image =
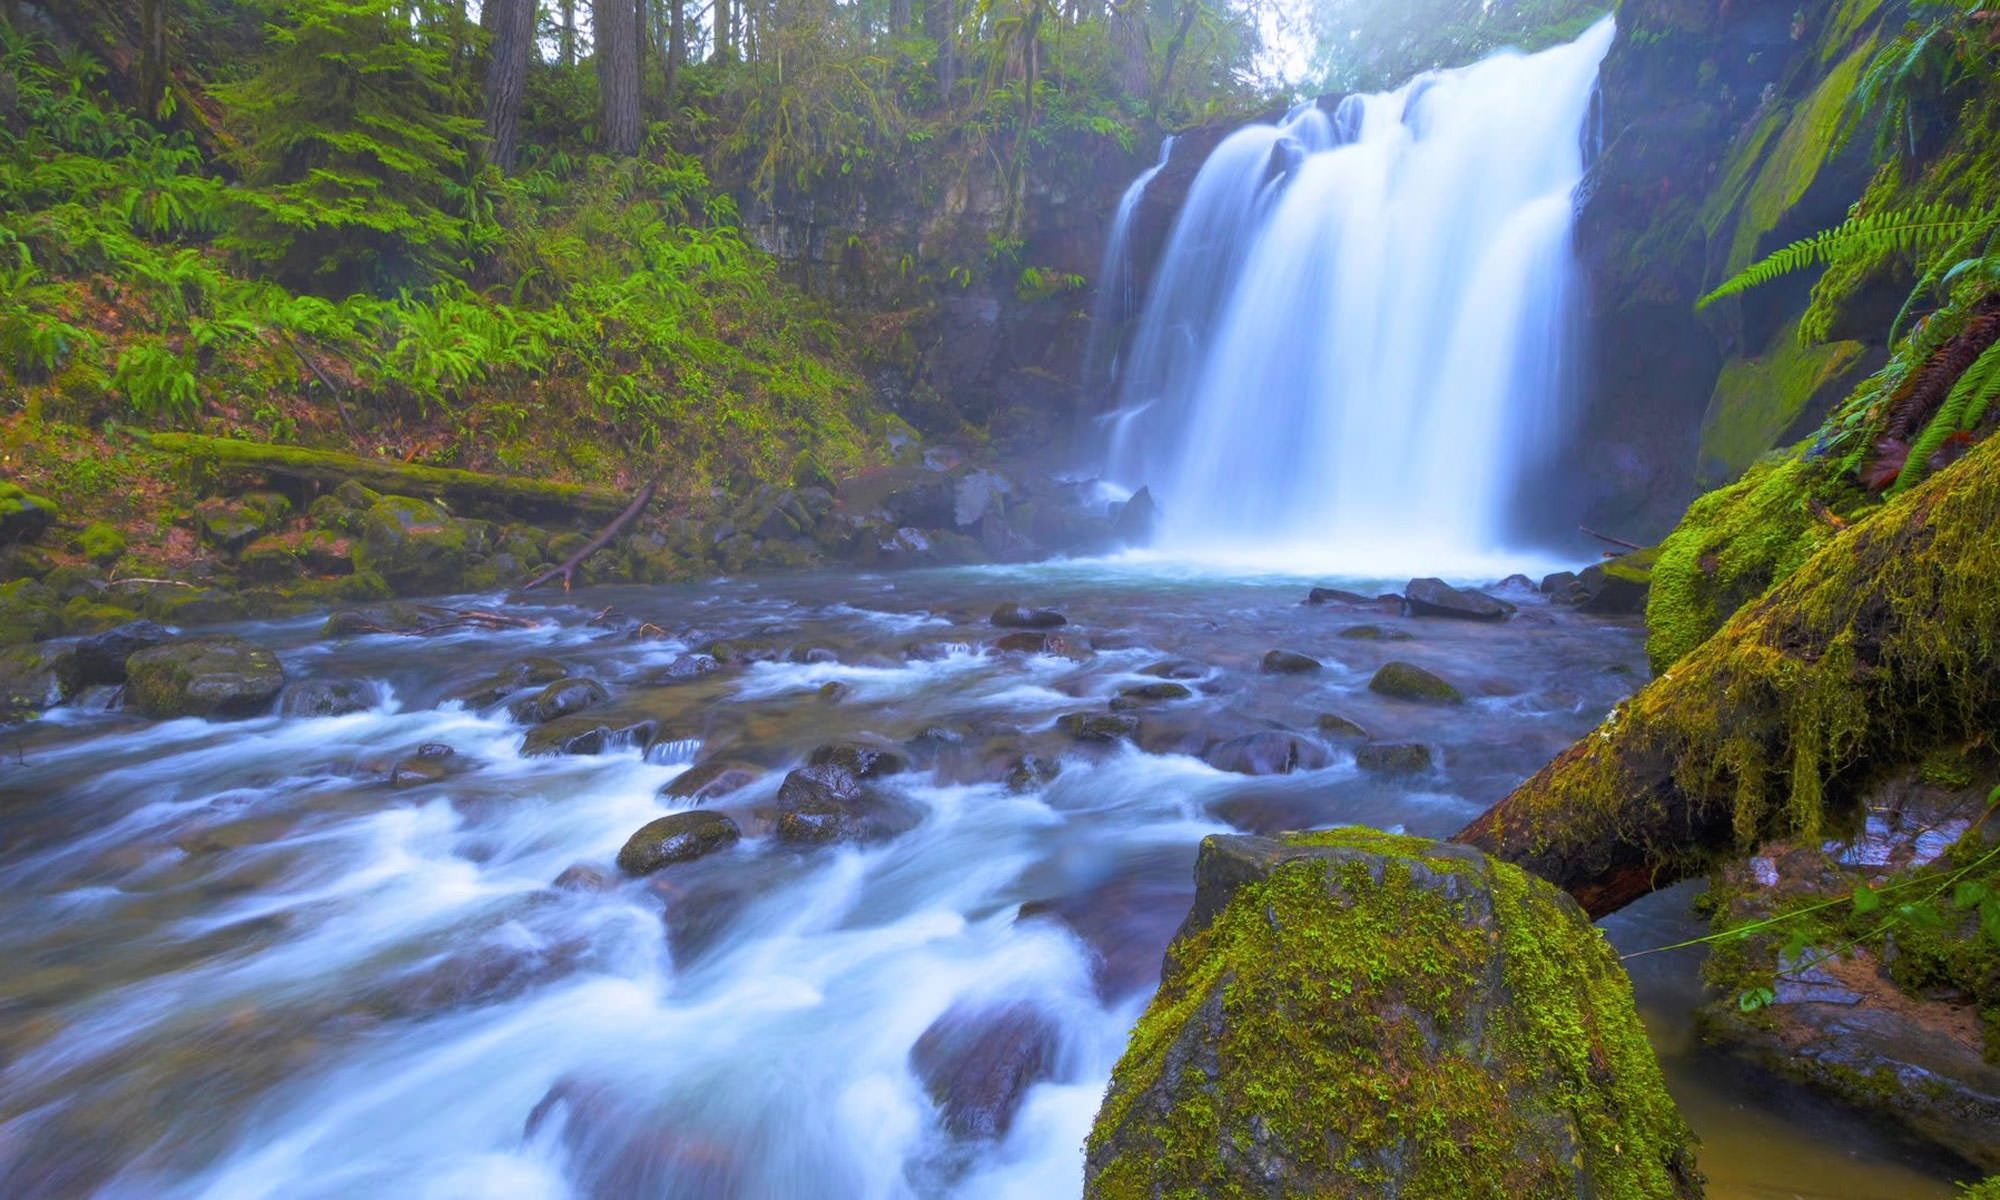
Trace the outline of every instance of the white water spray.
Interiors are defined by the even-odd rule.
[[[1376,570],[1477,570],[1525,541],[1517,521],[1522,497],[1553,461],[1568,433],[1575,271],[1571,237],[1576,193],[1586,168],[1582,135],[1614,24],[1608,17],[1573,43],[1530,56],[1505,53],[1466,69],[1423,76],[1395,93],[1347,98],[1333,120],[1311,108],[1277,126],[1250,126],[1220,143],[1198,175],[1162,259],[1131,349],[1110,434],[1109,477],[1128,486],[1150,483],[1165,509],[1160,549],[1177,557]]]

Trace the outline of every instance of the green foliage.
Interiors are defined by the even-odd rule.
[[[1894,253],[1908,254],[1953,245],[1970,233],[1991,233],[2000,219],[1995,213],[1967,212],[1955,206],[1940,203],[1854,216],[1839,226],[1795,242],[1750,265],[1696,302],[1699,309],[1811,266],[1852,258],[1873,257]]]
[[[271,49],[262,70],[247,81],[214,89],[246,132],[245,177],[256,186],[240,193],[243,227],[227,239],[234,250],[273,266],[281,279],[339,293],[365,285],[420,279],[463,254],[477,213],[452,212],[445,185],[466,164],[465,146],[480,130],[450,56],[455,47],[443,31],[426,29],[413,36],[407,6],[397,0],[265,0],[273,21],[266,27]]]

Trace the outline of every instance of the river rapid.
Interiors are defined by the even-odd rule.
[[[0,1192],[11,1197],[1062,1197],[1080,1192],[1081,1141],[1192,892],[1191,865],[1203,835],[1357,823],[1446,836],[1594,724],[1645,678],[1640,630],[1505,590],[1521,612],[1503,625],[1409,618],[1373,601],[1304,605],[1307,580],[1189,573],[1153,563],[1061,563],[1022,568],[818,575],[476,602],[537,620],[530,629],[325,639],[322,617],[231,627],[280,653],[291,681],[367,680],[376,703],[346,716],[148,723],[99,702],[0,735]],[[1641,1002],[1687,1116],[1703,1136],[1712,1197],[1918,1197],[1951,1194],[1937,1166],[1795,1090],[1704,1055],[1689,1032],[1697,959],[1682,953],[1634,961]],[[756,812],[817,745],[860,738],[898,744],[913,768],[879,782],[916,821],[887,841],[801,850],[776,840]],[[466,702],[496,671],[532,655],[603,683],[617,712],[641,705],[658,733],[597,755],[529,756],[504,704]],[[633,881],[611,864],[634,829],[689,802],[660,794],[696,760],[720,756],[767,772],[708,805],[738,818],[746,836],[721,853]],[[1194,696],[1143,707],[1137,742],[1077,742],[1055,724],[1165,674],[1183,678]],[[1325,748],[1288,775],[1219,771],[1198,756],[1203,742],[1280,728]],[[1370,774],[1315,725],[1330,712],[1389,742],[1428,745],[1436,765],[1417,775]],[[1369,675],[1391,658],[1433,669],[1472,697],[1458,709],[1404,704],[1368,692]],[[1060,653],[1000,653],[988,614],[1006,600],[1061,609]],[[1692,927],[1683,888],[1611,919],[1607,931],[1625,949],[1676,940]],[[719,637],[758,661],[696,675],[691,654]],[[1264,674],[1269,649],[1299,650],[1325,663],[1315,675]],[[984,1127],[953,1119],[951,1105],[997,1094]],[[453,749],[422,770],[400,770],[427,743]],[[1403,580],[1323,580],[1371,596]],[[940,1086],[928,1065],[970,1044]]]

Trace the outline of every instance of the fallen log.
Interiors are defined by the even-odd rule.
[[[661,481],[657,474],[641,490],[625,509],[594,537],[564,561],[529,580],[519,590],[523,592],[531,590],[560,575],[565,593],[570,590],[575,573],[589,557],[608,544],[652,502]]]
[[[158,450],[182,455],[220,469],[250,471],[332,485],[352,480],[379,492],[442,499],[468,509],[490,509],[523,516],[614,513],[625,501],[624,495],[612,490],[551,481],[373,459],[340,452],[183,433],[139,433],[133,435]]]
[[[1604,722],[1454,837],[1522,866],[1568,890],[1594,918],[1707,868],[1719,858],[1777,836],[1818,837],[1824,821],[1851,816],[1858,790],[1874,771],[1916,758],[1935,744],[1964,740],[2000,716],[2000,439],[1989,439],[1952,467],[1842,531],[1797,570],[1619,707]]]

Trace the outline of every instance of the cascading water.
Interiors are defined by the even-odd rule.
[[[1092,315],[1091,333],[1085,356],[1084,374],[1087,387],[1102,383],[1115,368],[1112,352],[1118,339],[1117,331],[1132,315],[1138,304],[1130,248],[1131,228],[1135,212],[1149,185],[1168,163],[1176,139],[1170,135],[1163,139],[1158,160],[1135,179],[1122,195],[1106,243],[1097,278],[1099,285]]]
[[[1313,107],[1279,125],[1247,127],[1219,144],[1196,178],[1158,268],[1110,421],[1108,477],[1129,487],[1150,483],[1162,506],[1161,548],[1179,557],[1373,570],[1476,570],[1524,540],[1519,500],[1560,451],[1568,431],[1575,265],[1571,243],[1575,196],[1586,167],[1582,135],[1614,24],[1608,17],[1573,43],[1530,56],[1503,54],[1466,69],[1423,76],[1395,93],[1347,98],[1333,121]]]

